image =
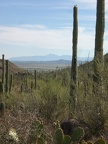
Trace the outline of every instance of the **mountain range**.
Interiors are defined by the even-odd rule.
[[[13,61],[51,61],[66,60],[71,61],[72,60],[72,56],[70,55],[63,55],[59,56],[54,54],[47,54],[49,55],[39,56],[25,56],[17,57],[13,57],[8,60]],[[86,57],[78,57],[78,61],[82,61],[82,62],[86,61],[90,61],[94,58],[88,57],[90,58]]]

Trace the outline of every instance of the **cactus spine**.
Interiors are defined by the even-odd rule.
[[[78,10],[77,6],[74,6],[73,11],[74,11],[73,16],[74,20],[73,25],[73,49],[72,47],[73,53],[72,60],[71,71],[71,75],[70,90],[70,98],[71,96],[70,100],[71,102],[70,106],[71,104],[74,112],[75,112],[77,99],[77,89],[78,87],[77,76],[78,78],[77,74],[78,76],[77,61],[77,48],[78,34]]]
[[[6,93],[8,93],[9,89],[9,71],[8,60],[6,60]]]

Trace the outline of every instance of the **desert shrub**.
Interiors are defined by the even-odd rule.
[[[51,134],[50,131],[47,131],[46,133],[44,122],[43,124],[42,120],[35,119],[32,123],[30,129],[29,136],[27,142],[28,143],[37,143],[38,144],[38,142],[41,138],[42,143],[46,143],[47,141],[52,143],[53,139]]]
[[[61,81],[59,84],[59,80],[57,84],[56,81],[51,79],[48,83],[41,81],[40,82],[40,87],[39,91],[38,95],[39,93],[38,105],[41,116],[43,116],[48,120],[54,120],[65,113],[63,112],[65,111],[67,106],[66,106],[68,103],[68,97],[67,88],[65,88],[61,87]]]

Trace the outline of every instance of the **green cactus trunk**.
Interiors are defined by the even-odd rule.
[[[5,64],[4,59],[4,55],[2,55],[2,82],[4,86],[5,80]]]
[[[13,91],[12,90],[13,80],[13,75],[11,73],[10,78],[10,83],[9,92]]]
[[[33,90],[33,85],[34,87],[33,82],[33,81],[31,81],[31,90]]]
[[[5,111],[5,103],[4,102],[0,102],[0,117],[2,117],[4,115]]]
[[[8,93],[9,89],[9,71],[8,60],[6,60],[6,93]]]
[[[37,74],[35,69],[34,73],[35,79],[35,88],[36,90],[37,82]]]
[[[74,18],[73,27],[73,46],[72,51],[73,49],[72,59],[71,74],[70,90],[70,100],[71,104],[69,105],[72,105],[72,109],[70,109],[74,111],[72,112],[75,112],[77,100],[77,95],[78,83],[77,79],[78,75],[77,60],[77,49],[78,35],[78,10],[77,6],[74,6],[74,10],[73,8],[74,12],[73,17]]]
[[[1,102],[3,97],[4,91],[4,87],[2,82],[0,82],[0,100]]]
[[[25,77],[26,80],[26,86],[28,86],[28,69],[25,76],[26,78]]]
[[[22,83],[20,89],[22,94],[23,90],[23,83]]]
[[[5,79],[5,66],[4,53],[2,56],[2,83],[3,89],[3,93],[4,95],[4,91]]]
[[[93,95],[95,99],[96,97],[98,104],[99,104],[102,99],[100,98],[102,98],[103,88],[103,78],[102,78],[104,66],[103,50],[103,40],[104,36],[105,22],[105,0],[97,0],[97,12],[96,27],[95,43],[95,49],[94,60],[93,65],[94,69],[93,82]]]

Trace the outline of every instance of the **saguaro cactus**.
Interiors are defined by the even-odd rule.
[[[36,83],[37,79],[37,74],[35,69],[34,73],[35,79],[35,88],[36,90],[37,81]]]
[[[3,94],[4,92],[4,87],[2,82],[0,82],[0,94]]]
[[[20,89],[22,94],[23,90],[23,86],[24,88],[23,84],[22,82]]]
[[[0,102],[0,117],[4,115],[5,109],[5,103],[4,102]]]
[[[94,62],[93,61],[94,67],[93,83],[93,94],[95,98],[97,100],[98,108],[97,106],[98,113],[100,113],[102,109],[102,99],[103,87],[102,83],[103,79],[102,81],[103,78],[102,78],[104,66],[103,50],[103,39],[104,35],[105,23],[105,0],[97,0],[97,13],[96,17],[97,15],[96,22],[96,27],[95,42],[95,47]]]
[[[4,72],[5,68],[5,64],[4,59],[4,53],[2,56],[2,82],[4,86],[5,78],[5,70]]]
[[[5,66],[4,53],[2,56],[2,80],[3,92],[4,94],[4,90],[5,80]]]
[[[31,91],[33,88],[33,81],[31,81]]]
[[[78,84],[77,79],[78,75],[77,64],[77,49],[78,35],[78,10],[77,6],[74,6],[73,11],[74,11],[73,16],[74,20],[73,25],[73,46],[72,51],[73,49],[72,60],[71,71],[71,75],[70,90],[70,101],[71,103],[70,106],[71,104],[74,112],[76,108],[74,107],[76,107],[77,97],[77,92]]]
[[[10,93],[12,89],[13,79],[13,75],[11,73],[10,78],[10,82],[9,91]]]
[[[8,60],[6,60],[6,93],[8,93],[9,89],[9,71]]]
[[[25,77],[26,81],[26,86],[28,86],[28,69],[25,75],[26,79]]]
[[[93,83],[93,93],[94,97],[96,97],[98,101],[101,101],[103,91],[102,80],[102,75],[104,67],[103,49],[103,39],[104,35],[105,23],[105,0],[97,0],[97,11],[96,26],[95,42],[95,50],[94,61],[93,65],[94,63],[94,68]]]

